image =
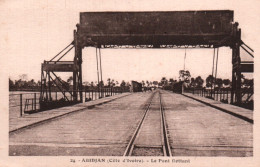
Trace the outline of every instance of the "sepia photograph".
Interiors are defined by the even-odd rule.
[[[0,145],[1,155],[0,166],[163,166],[231,166],[259,166],[259,138],[257,94],[253,85],[257,85],[257,59],[253,60],[258,48],[259,4],[258,0],[246,1],[203,1],[199,0],[189,1],[148,1],[90,0],[84,1],[62,0],[52,1],[15,0],[11,1],[0,1],[1,64],[1,89],[3,93],[1,105],[1,138],[4,142]]]

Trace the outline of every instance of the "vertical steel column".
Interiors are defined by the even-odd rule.
[[[36,93],[34,93],[34,111],[36,111]]]
[[[78,81],[77,74],[77,69],[74,68],[73,72],[73,101],[77,101],[77,96],[78,98],[77,93],[77,79]],[[77,49],[77,37],[76,30],[74,30],[74,46],[75,50],[74,61],[74,67],[76,66],[76,68],[78,63],[77,62],[78,57],[77,59],[77,57],[78,55],[76,47]]]
[[[82,74],[82,50],[79,39],[78,40],[77,32],[78,31],[74,30],[74,45],[75,51],[74,62],[74,66],[76,67],[73,72],[73,99],[74,101],[78,101],[78,92],[80,96],[80,102],[83,102],[83,97]]]
[[[231,103],[234,103],[234,94],[235,96],[235,101],[236,105],[240,106],[242,101],[241,94],[241,61],[240,54],[241,36],[241,29],[238,29],[238,23],[235,23],[234,28],[234,44],[232,48],[232,81],[231,98]]]
[[[50,72],[48,71],[47,73],[48,77],[48,86],[49,96],[49,100],[52,101],[51,96],[51,83],[50,76]]]
[[[23,113],[22,107],[23,103],[22,101],[23,97],[22,99],[22,94],[20,94],[20,117],[22,117]]]
[[[232,49],[232,80],[231,95],[231,104],[235,103],[234,102],[234,95],[236,88],[236,81],[235,68],[234,66],[235,62],[234,58],[235,60],[235,54],[236,56],[235,51],[236,51],[234,47]]]
[[[236,46],[236,58],[237,63],[236,76],[237,80],[236,85],[236,93],[237,101],[237,105],[240,106],[242,101],[241,90],[241,64],[240,49],[241,33],[241,29],[239,29],[238,32],[238,34]]]
[[[83,100],[83,91],[82,76],[82,48],[80,47],[78,48],[79,54],[79,80],[78,85],[79,83],[79,89],[80,101],[82,104]]]
[[[41,63],[41,88],[40,97],[40,101],[44,100],[43,99],[44,92],[43,87],[43,71],[42,66],[43,66]]]

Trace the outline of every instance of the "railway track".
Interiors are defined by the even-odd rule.
[[[124,153],[124,156],[172,156],[167,133],[165,116],[164,112],[163,103],[160,91],[159,89],[152,94],[141,120],[138,125],[129,142]]]

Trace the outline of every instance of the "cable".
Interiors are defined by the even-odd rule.
[[[98,84],[99,86],[99,72],[98,61],[97,48],[96,49],[96,56],[97,68],[97,72]]]
[[[213,60],[212,73],[212,77],[213,79],[211,85],[211,96],[212,98],[212,93],[214,81],[214,71],[215,57],[215,49],[214,47],[213,56]]]
[[[219,48],[217,48],[217,55],[216,60],[216,64],[215,77],[215,82],[213,83],[217,82],[216,81],[217,77],[217,72],[218,62],[218,58]],[[215,88],[215,84],[214,85],[214,89]]]
[[[100,69],[101,81],[103,85],[102,73],[102,69],[101,56],[101,49],[99,47],[99,55],[100,65]]]
[[[213,57],[213,61],[212,74],[212,78],[214,75],[214,70],[215,58],[215,49],[214,47]]]
[[[185,47],[185,51],[184,62],[184,72],[185,70],[185,66],[186,54],[186,49]]]

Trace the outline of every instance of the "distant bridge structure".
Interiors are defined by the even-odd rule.
[[[83,102],[82,69],[82,51],[85,47],[106,48],[209,48],[230,47],[232,50],[232,81],[231,102],[240,105],[242,100],[241,83],[241,73],[246,72],[253,72],[253,62],[241,62],[240,53],[240,48],[244,49],[247,53],[253,57],[253,50],[241,40],[241,30],[238,23],[233,21],[234,12],[229,10],[218,10],[214,11],[174,11],[152,12],[84,12],[80,13],[80,23],[76,25],[77,29],[74,32],[74,40],[68,46],[52,59],[43,63],[41,73],[41,93],[40,102],[43,106],[52,101],[51,94],[52,85],[48,83],[58,77],[54,72],[69,72],[73,73],[73,90],[71,93],[73,102]],[[75,52],[73,61],[60,61],[73,47]],[[63,92],[65,98],[69,101],[62,87],[59,91]],[[63,83],[58,78],[58,82]]]

